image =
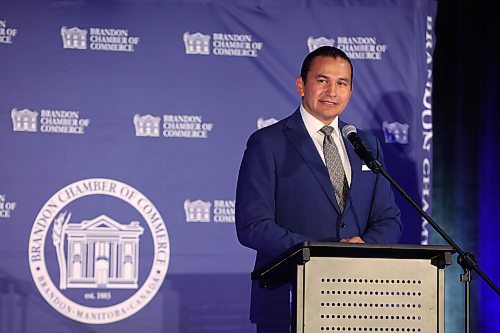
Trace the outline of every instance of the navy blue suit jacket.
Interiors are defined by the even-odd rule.
[[[355,153],[350,143],[344,139],[352,171],[351,184],[343,215],[340,213],[326,167],[306,129],[298,109],[290,116],[277,123],[259,130],[252,134],[248,141],[239,172],[236,197],[236,225],[238,238],[241,244],[257,251],[255,268],[262,266],[294,245],[304,241],[337,241],[359,235],[366,243],[398,243],[402,229],[399,209],[396,205],[390,185],[382,176],[369,171],[362,170],[362,162]],[[261,324],[289,324],[289,298],[290,285],[286,285],[272,290],[262,289],[255,280],[252,285],[252,297],[250,318],[252,322]],[[373,136],[357,131],[377,159],[383,164],[383,156],[379,141]],[[339,121],[339,127],[346,125]]]

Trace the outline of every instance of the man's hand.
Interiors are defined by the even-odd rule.
[[[343,243],[354,243],[361,244],[366,242],[361,238],[362,237],[356,236],[351,238],[345,239],[341,239],[340,242]]]

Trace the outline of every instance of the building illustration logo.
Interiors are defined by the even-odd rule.
[[[394,122],[390,123],[386,121],[384,121],[382,126],[386,144],[387,143],[391,143],[408,144],[408,134],[409,124],[403,124],[398,122]]]
[[[211,39],[210,35],[205,35],[199,32],[192,34],[186,31],[183,35],[183,38],[185,46],[186,54],[210,55],[210,39]]]
[[[184,207],[186,218],[186,222],[210,222],[210,218],[211,214],[210,213],[211,203],[200,200],[193,201],[185,200],[184,203]]]
[[[256,40],[253,35],[246,33],[240,34],[220,32],[213,32],[210,34],[204,34],[200,32],[192,33],[186,32],[183,35],[185,50],[186,55],[207,55],[220,56],[243,57],[257,57],[264,46],[263,42]]]
[[[235,199],[217,199],[212,201],[214,202],[199,200],[192,201],[188,199],[184,201],[184,209],[186,217],[186,222],[190,223],[197,222],[208,223],[212,221],[216,223],[235,223]]]
[[[61,29],[61,35],[63,44],[63,48],[68,49],[87,49],[87,30],[76,27],[70,28],[63,26]]]
[[[160,137],[160,124],[161,118],[157,116],[148,115],[140,116],[139,114],[135,114],[133,120],[135,128],[136,136],[141,136]]]
[[[307,38],[307,44],[309,51],[310,52],[311,52],[322,46],[334,46],[334,40],[325,37],[321,37],[315,38],[311,36]]]
[[[170,246],[167,228],[159,212],[151,201],[138,190],[122,182],[104,178],[93,178],[78,181],[63,187],[44,204],[33,223],[28,246],[28,256],[32,277],[41,295],[54,309],[70,319],[89,324],[106,324],[116,322],[132,316],[146,306],[155,296],[159,290],[167,273],[170,256]],[[94,204],[104,200],[108,203],[104,206]],[[154,253],[149,256],[140,254],[144,253]]]
[[[15,108],[11,110],[11,114],[13,129],[13,131],[37,132],[37,121],[38,113],[35,111],[31,111],[27,109],[18,110]]]
[[[138,221],[134,221],[127,225],[122,225],[104,214],[92,220],[85,220],[79,223],[68,223],[72,215],[64,212],[58,215],[54,222],[52,237],[56,252],[60,271],[59,288],[63,290],[69,288],[125,288],[138,289],[139,237],[145,230],[140,226]],[[67,235],[67,250],[64,252],[64,240]]]
[[[257,128],[260,129],[271,125],[278,122],[278,120],[274,118],[264,119],[266,118],[259,117],[257,121]]]

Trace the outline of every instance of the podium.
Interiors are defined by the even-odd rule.
[[[435,332],[444,333],[444,268],[451,264],[451,256],[455,250],[447,246],[397,245],[355,244],[316,242],[305,242],[295,246],[285,253],[268,264],[252,272],[252,280],[258,280],[262,287],[273,288],[286,283],[291,283],[291,333],[342,332],[411,332],[424,333]]]

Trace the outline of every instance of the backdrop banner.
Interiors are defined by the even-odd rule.
[[[432,57],[434,45],[435,1],[286,1],[267,2],[191,1],[82,1],[14,0],[0,2],[0,332],[253,332],[249,319],[250,274],[255,254],[238,243],[234,224],[235,186],[239,167],[248,135],[291,114],[301,102],[294,86],[305,54],[323,45],[333,45],[347,52],[354,64],[353,97],[341,119],[378,136],[383,146],[388,172],[431,214],[432,130]],[[405,228],[402,243],[427,243],[427,226],[398,193]]]

